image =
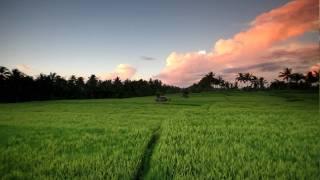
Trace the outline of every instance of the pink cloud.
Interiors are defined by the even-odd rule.
[[[209,71],[213,71],[217,73],[222,73],[224,69],[231,68],[249,66],[253,64],[268,62],[271,59],[261,58],[271,52],[276,45],[280,43],[285,42],[291,38],[302,35],[306,32],[315,30],[318,13],[318,4],[317,0],[296,0],[285,4],[285,5],[262,14],[258,16],[250,23],[250,27],[245,31],[237,33],[231,39],[221,39],[216,42],[211,52],[205,53],[193,52],[181,53],[173,52],[167,57],[165,68],[155,77],[162,80],[166,83],[183,86],[188,85],[198,80],[200,75]]]
[[[25,74],[30,75],[34,75],[39,74],[39,71],[35,69],[29,65],[23,64],[18,64],[14,67],[16,68]]]
[[[310,68],[310,71],[320,72],[320,63],[318,63],[314,65]]]
[[[280,47],[275,46],[264,54],[261,58],[263,60],[275,60],[288,59],[292,61],[305,62],[307,61],[314,64],[318,62],[320,55],[319,46],[316,44],[305,44],[299,43],[301,44],[289,44],[286,46],[278,46]]]
[[[260,56],[256,58],[256,63],[248,65],[231,68],[227,68],[222,71],[225,73],[230,73],[234,75],[238,72],[250,72],[262,76],[274,78],[279,74],[276,73],[287,67],[293,68],[295,72],[301,72],[308,71],[310,66],[316,64],[319,60],[320,54],[318,45],[314,44],[288,44],[287,46],[275,47],[265,52]]]
[[[136,73],[136,69],[133,67],[127,64],[119,64],[115,69],[114,71],[110,73],[106,73],[100,76],[101,79],[113,79],[117,77],[120,77],[120,79],[129,79],[133,77]]]

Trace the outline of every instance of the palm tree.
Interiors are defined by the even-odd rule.
[[[265,77],[260,77],[258,80],[259,84],[259,86],[262,90],[263,89],[266,87],[264,85],[268,82],[263,78]]]
[[[76,84],[77,79],[75,75],[71,75],[68,81],[69,86],[75,86]]]
[[[224,86],[225,84],[225,82],[221,76],[218,76],[217,80],[216,81],[219,87],[220,88]]]
[[[304,79],[304,75],[300,73],[294,73],[290,75],[289,78],[293,80],[296,84],[300,81]]]
[[[258,78],[252,74],[247,73],[250,75],[247,75],[248,79],[251,84],[251,88],[252,87],[256,89],[258,86]]]
[[[212,84],[217,84],[217,80],[214,76],[216,75],[212,72],[210,72],[204,76],[199,82],[199,84],[203,91],[204,90],[208,90],[212,89]]]
[[[12,75],[11,74],[10,70],[5,67],[1,66],[0,67],[0,80],[4,80],[10,78],[8,77]]]
[[[92,74],[87,81],[86,84],[88,95],[90,98],[94,98],[96,97],[96,93],[98,85],[98,81],[97,77],[93,74]]]
[[[57,74],[55,73],[50,72],[50,75],[49,73],[48,77],[53,84],[56,80],[56,78]]]
[[[283,78],[283,80],[286,80],[287,82],[291,79],[290,78],[292,71],[292,69],[288,68],[285,68],[282,73],[281,71],[278,77]]]
[[[19,70],[17,69],[13,69],[11,73],[11,74],[10,78],[14,80],[19,80],[23,78],[24,76],[25,78],[25,74]]]
[[[305,77],[306,82],[309,84],[315,83],[319,81],[319,73],[315,71],[310,71],[310,73],[309,71]]]
[[[247,88],[248,86],[247,82],[251,82],[252,74],[248,73],[238,73],[238,76],[236,78],[237,81],[242,82],[246,85]]]
[[[235,81],[233,87],[233,88],[238,89],[238,83],[239,82]]]
[[[237,78],[236,76],[236,81],[243,82],[244,82],[244,77],[243,73],[238,73]]]
[[[274,89],[284,89],[286,86],[287,88],[287,86],[284,81],[279,81],[278,79],[274,79],[276,80],[272,81],[269,87],[269,88]]]
[[[9,77],[9,81],[11,85],[11,89],[10,90],[13,94],[14,101],[17,102],[20,100],[23,93],[25,91],[24,86],[24,82],[26,75],[17,69],[13,69],[11,72],[11,76]]]

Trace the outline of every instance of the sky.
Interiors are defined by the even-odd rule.
[[[0,66],[5,66],[9,68],[17,68],[27,74],[35,76],[40,73],[55,72],[67,78],[73,74],[86,77],[94,73],[101,79],[109,79],[118,76],[123,79],[156,78],[166,83],[183,87],[198,81],[204,73],[211,71],[229,80],[234,80],[237,72],[250,72],[271,80],[277,77],[279,71],[285,67],[289,67],[298,72],[303,72],[319,67],[318,34],[317,29],[319,13],[318,0],[226,0],[222,1],[218,0],[157,0],[135,1],[63,0],[0,0]]]

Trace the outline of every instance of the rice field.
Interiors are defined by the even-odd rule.
[[[10,104],[0,104],[0,179],[7,179],[187,179],[320,179],[320,140],[319,98],[317,93],[280,91],[274,92],[236,92],[219,92],[191,94],[189,98],[183,98],[179,95],[171,95],[169,103],[156,103],[153,97],[118,99],[80,100],[68,100],[33,102]]]

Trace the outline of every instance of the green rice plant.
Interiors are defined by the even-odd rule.
[[[0,179],[7,179],[318,179],[320,175],[320,143],[319,98],[317,94],[301,92],[284,91],[258,92],[228,91],[192,94],[188,98],[183,98],[180,94],[168,96],[172,101],[165,103],[155,103],[153,97],[130,98],[126,99],[72,100],[46,101],[10,104],[0,104]]]

